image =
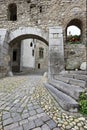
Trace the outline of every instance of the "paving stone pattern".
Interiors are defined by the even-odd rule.
[[[47,81],[47,78],[46,77],[38,76],[30,75],[32,76],[19,76],[11,77],[0,79],[0,130],[87,130],[87,117],[83,117],[81,114],[77,113],[69,113],[65,111],[63,111],[50,94],[44,86],[44,84],[43,83]]]
[[[41,78],[41,76],[18,76],[10,78],[12,77],[5,78],[0,80],[0,130],[59,130],[59,129],[56,122],[45,112],[44,111],[41,107],[38,100],[34,100],[33,96],[35,91],[35,87],[39,85],[40,84],[38,84]]]

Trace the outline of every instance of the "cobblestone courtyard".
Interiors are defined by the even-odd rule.
[[[17,76],[0,79],[0,130],[87,130],[87,119],[81,115],[79,114],[71,114],[62,110],[61,109],[53,98],[50,94],[46,89],[43,84],[45,81],[46,83],[46,78],[41,76],[33,75],[29,76]]]

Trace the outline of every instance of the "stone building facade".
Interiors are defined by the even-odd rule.
[[[14,73],[18,72],[16,73],[37,73],[35,72],[39,73],[43,73],[47,71],[48,69],[48,46],[39,40],[33,39],[25,39],[27,40],[23,40],[19,43],[17,43],[13,44],[10,50],[11,64],[10,62],[12,71]]]
[[[38,40],[36,42],[36,46],[35,55],[36,53],[35,58],[35,68],[36,72],[41,72],[41,73],[49,71],[48,70],[48,46],[42,42]]]
[[[5,0],[4,1],[0,0],[0,48],[0,77],[2,77],[6,75],[10,69],[10,66],[11,58],[9,53],[12,45],[18,43],[20,43],[18,42],[27,38],[31,38],[38,39],[42,41],[47,44],[49,43],[49,61],[48,66],[52,67],[53,74],[55,71],[56,73],[56,60],[60,60],[61,62],[57,64],[61,64],[63,62],[63,68],[61,69],[64,69],[64,59],[63,61],[64,56],[64,49],[66,45],[67,33],[67,27],[74,25],[81,29],[81,42],[85,47],[85,52],[86,50],[86,34],[87,30],[86,23],[86,0],[19,0],[7,0],[9,1]],[[51,59],[50,58],[51,54],[53,57],[53,61],[51,57]],[[60,37],[64,39],[59,41]],[[61,26],[62,31],[57,31],[61,29],[60,28]],[[50,43],[54,41],[54,44]],[[51,66],[51,60],[53,64]],[[60,65],[58,65],[57,69],[58,69]],[[30,30],[31,27],[31,32]]]

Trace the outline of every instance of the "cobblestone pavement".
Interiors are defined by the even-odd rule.
[[[38,84],[41,78],[41,76],[19,76],[10,78],[12,77],[5,78],[0,80],[0,130],[59,130],[59,129],[56,122],[46,114],[39,104],[39,101],[34,100],[32,96],[34,95],[35,86],[36,87],[40,84]]]
[[[0,130],[87,130],[87,119],[81,115],[79,114],[73,114],[63,111],[58,105],[54,99],[47,90],[44,86],[43,83],[46,82],[47,79],[44,77],[40,76],[36,76],[32,75],[34,76],[21,76],[11,77],[5,78],[0,80]]]

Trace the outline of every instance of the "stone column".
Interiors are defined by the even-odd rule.
[[[1,40],[1,34],[0,36],[0,78],[3,77],[2,71],[3,61],[3,57],[2,50],[3,48]]]
[[[20,71],[22,71],[23,67],[23,42],[21,40],[21,47],[20,60]]]
[[[10,61],[8,51],[9,46],[7,42],[8,38],[8,30],[6,29],[0,29],[0,77],[2,77],[6,76],[9,70],[9,59]]]
[[[53,75],[58,75],[58,73],[62,71],[63,69],[64,71],[64,52],[63,39],[62,28],[58,26],[54,26],[56,27],[50,27],[49,30],[49,56],[48,71],[48,78],[51,79],[55,76]]]

